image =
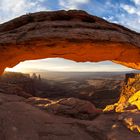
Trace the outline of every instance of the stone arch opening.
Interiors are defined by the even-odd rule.
[[[86,61],[95,62],[108,60],[137,69],[140,69],[139,63],[140,61],[140,41],[140,34],[130,30],[124,27],[104,20],[98,17],[90,15],[83,11],[72,10],[68,11],[42,12],[24,15],[20,17],[0,25],[0,50],[0,62],[1,66],[0,71],[3,72],[6,67],[12,67],[22,61],[26,60],[46,58],[55,57],[59,57],[68,59],[73,60],[79,62],[84,62]]]
[[[7,69],[7,71],[16,72],[20,72],[24,73],[18,76],[15,72],[14,76],[18,78],[17,79],[12,76],[14,74],[7,73],[7,79],[9,76],[9,83],[13,83],[18,84],[19,80],[20,85],[24,86],[25,92],[29,93],[34,96],[39,97],[54,99],[71,98],[76,98],[89,101],[93,103],[96,107],[104,109],[107,105],[116,103],[119,100],[122,86],[125,79],[125,74],[133,72],[133,69],[128,68],[112,62],[113,61],[94,62],[96,63],[90,62],[86,63],[79,63],[59,58],[52,59],[39,59],[30,61],[26,61],[17,65],[12,69]],[[24,78],[24,74],[27,74],[29,77],[26,82],[30,85],[25,84],[24,80],[22,81],[20,80]],[[29,80],[33,79],[32,84]],[[29,86],[33,88],[31,90]],[[41,81],[38,79],[42,79]]]
[[[79,62],[84,62],[88,61],[92,62],[96,62],[108,60],[136,69],[140,69],[140,34],[124,27],[104,20],[98,17],[90,15],[83,11],[75,10],[65,11],[61,11],[47,12],[41,12],[30,14],[24,15],[20,17],[0,25],[0,65],[1,63],[0,71],[1,75],[6,67],[12,67],[16,65],[21,61],[46,58],[50,58],[59,57],[72,60]]]
[[[77,62],[72,60],[56,57],[58,58],[37,59],[33,60],[29,60],[21,62],[15,66],[11,68],[6,67],[5,71],[18,72],[28,73],[35,69],[36,70],[50,71],[67,72],[132,72],[134,69],[116,63],[111,61],[107,61],[91,62],[88,61],[84,62]]]

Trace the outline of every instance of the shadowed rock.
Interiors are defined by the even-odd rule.
[[[39,109],[30,105],[25,102],[25,98],[17,96],[18,95],[9,95],[0,93],[0,139],[3,140],[42,140],[46,139],[53,140],[74,140],[78,139],[83,140],[123,140],[123,139],[130,140],[138,140],[140,139],[140,135],[138,134],[139,126],[139,114],[134,114],[130,113],[126,114],[122,113],[123,114],[102,114],[94,119],[89,121],[90,120],[81,120],[70,118],[63,117],[50,114],[46,111],[39,110]],[[129,131],[132,129],[134,131]]]
[[[97,109],[96,108],[93,104],[88,101],[84,100],[81,100],[77,98],[66,98],[54,101],[46,98],[30,97],[32,98],[27,99],[27,102],[37,107],[53,114],[55,114],[63,116],[71,117],[81,119],[93,119],[98,116],[101,112],[101,110]]]

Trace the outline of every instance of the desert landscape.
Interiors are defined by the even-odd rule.
[[[76,1],[60,0],[55,1],[33,0],[29,1],[25,0],[16,1],[1,0],[0,5],[0,97],[0,140],[92,140],[140,140],[140,32],[139,24],[140,22],[140,4],[139,0],[117,1],[110,1],[74,0]],[[25,72],[24,68],[31,68],[31,71]],[[39,60],[35,64],[33,60]],[[21,67],[20,71],[17,66]]]
[[[11,136],[14,139],[19,139],[22,137],[26,137],[23,139],[74,139],[79,138],[84,140],[89,139],[105,140],[108,139],[139,139],[139,106],[138,102],[140,86],[139,87],[140,79],[140,74],[136,73],[132,73],[126,74],[125,72],[115,73],[107,72],[109,73],[94,73],[90,72],[88,73],[66,72],[60,74],[60,72],[32,73],[27,74],[12,72],[5,72],[0,78],[0,89],[1,113],[2,127],[6,129],[2,129],[0,137],[3,139],[10,139]],[[54,80],[54,74],[56,78]]]
[[[72,97],[80,99],[87,100],[91,102],[97,107],[102,109],[106,107],[106,105],[116,103],[118,100],[120,96],[121,89],[125,78],[125,72],[119,73],[115,72],[113,73],[109,72],[105,73],[99,72],[101,73],[87,72],[52,72],[48,71],[50,72],[36,73],[32,73],[26,74],[22,73],[10,72],[6,72],[2,75],[0,79],[1,87],[1,92],[2,90],[8,93],[15,94],[20,94],[20,96],[26,97],[26,95],[33,96],[52,99],[54,100],[58,100],[62,98],[70,98]],[[22,93],[18,91],[18,89],[19,89],[24,92],[22,96]],[[7,85],[9,84],[9,85],[7,89]],[[15,89],[17,88],[17,92]],[[55,79],[53,78],[56,77]]]

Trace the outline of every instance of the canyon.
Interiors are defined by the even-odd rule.
[[[61,139],[68,140],[74,140],[78,138],[85,140],[111,140],[115,139],[117,140],[121,140],[125,139],[130,140],[134,139],[139,140],[140,138],[139,132],[140,128],[139,117],[139,106],[137,106],[139,101],[139,97],[137,93],[139,90],[140,75],[136,73],[130,73],[125,76],[120,75],[115,75],[116,79],[112,80],[108,75],[101,79],[96,76],[90,76],[90,83],[88,84],[96,85],[97,89],[93,88],[93,86],[91,90],[87,90],[87,87],[81,89],[77,87],[77,93],[73,94],[72,91],[64,92],[64,89],[68,89],[69,90],[68,86],[73,88],[78,80],[74,82],[71,81],[76,79],[65,80],[61,83],[55,81],[50,80],[46,80],[30,77],[29,74],[15,73],[8,72],[3,74],[0,78],[0,120],[1,124],[0,129],[0,138],[6,140],[18,140],[22,139],[25,140],[29,139],[42,140],[46,139],[55,140]],[[80,93],[78,96],[78,92],[84,91],[87,95],[81,98]],[[103,107],[103,103],[112,104],[107,106],[104,110],[99,107]],[[47,90],[43,92],[38,92],[43,89],[38,87],[44,86],[44,84]],[[91,91],[95,93],[91,96],[90,101],[87,97]],[[103,92],[96,92],[98,88]],[[53,85],[52,89],[56,89],[56,92],[49,87]],[[66,87],[61,89],[61,84]],[[110,90],[111,87],[112,92],[108,93]],[[96,106],[93,104],[96,100]],[[83,85],[87,85],[83,81]],[[72,84],[69,85],[70,80]],[[82,85],[80,81],[79,85]],[[121,83],[121,89],[119,87]],[[108,84],[110,88],[108,90]],[[116,87],[119,90],[115,90]],[[109,98],[111,100],[105,100]],[[119,95],[116,94],[119,92]],[[129,94],[125,94],[129,92]],[[81,73],[80,76],[81,79]]]
[[[45,97],[41,90],[41,92],[36,92],[32,86],[34,80],[27,75],[19,74],[15,74],[13,77],[17,79],[10,78],[9,76],[7,81],[3,76],[4,69],[8,67],[12,67],[23,61],[36,59],[61,57],[79,62],[84,62],[88,61],[93,62],[108,60],[139,70],[140,68],[140,34],[115,23],[111,23],[98,17],[90,15],[84,11],[75,10],[65,11],[59,11],[30,13],[7,22],[0,25],[0,98],[0,139],[5,140],[47,140],[45,139],[56,140],[62,139],[65,140],[74,140],[78,139],[83,140],[125,140],[140,140],[140,111],[139,113],[140,105],[139,87],[140,79],[140,74],[126,74],[125,79],[117,80],[89,79],[85,82],[77,85],[75,81],[66,83],[68,89],[75,86],[79,91],[83,88],[95,87],[96,95],[94,99],[94,93],[86,94],[84,93],[74,96],[74,89],[69,92],[69,96],[61,92],[63,85],[56,87],[60,90],[53,90],[53,95],[48,92],[52,91],[51,84],[47,86],[48,93]],[[104,96],[101,96],[100,92],[97,92],[99,87],[107,90],[103,90]],[[36,82],[38,85],[41,81],[38,78]],[[118,93],[114,97],[113,93]]]

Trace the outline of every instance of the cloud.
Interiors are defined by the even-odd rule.
[[[121,4],[121,8],[123,8],[126,12],[130,14],[134,14],[140,16],[140,5],[135,6],[131,5],[127,5],[123,4],[122,6]]]
[[[44,6],[42,4],[44,0],[0,0],[0,22],[4,22],[10,19],[14,18],[23,14],[30,13],[28,12],[32,12],[44,10],[48,9]]]
[[[131,4],[121,4],[120,6],[126,13],[122,15],[120,15],[120,18],[119,18],[121,22],[121,23],[130,28],[139,32],[140,32],[140,25],[139,27],[140,23],[140,0],[131,0],[132,3],[133,1],[133,5]]]
[[[140,25],[139,27],[140,23],[140,0],[130,0],[130,1],[126,3],[124,2],[117,2],[115,3],[110,1],[108,2],[104,2],[104,5],[101,5],[103,10],[102,11],[103,16],[102,17],[107,20],[111,22],[117,23],[127,27],[128,28],[129,28],[138,32],[140,32]],[[113,6],[114,4],[114,8]],[[100,14],[100,11],[99,12]]]
[[[140,5],[140,0],[130,0],[133,2],[137,5]]]
[[[135,7],[128,5],[122,5],[121,7],[130,14],[137,14],[137,9]]]
[[[89,0],[59,0],[59,5],[64,9],[68,9],[66,10],[71,9],[80,9],[80,6],[86,4],[87,4],[91,1]]]

